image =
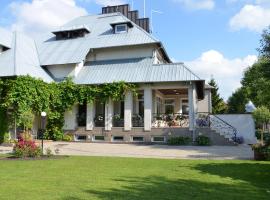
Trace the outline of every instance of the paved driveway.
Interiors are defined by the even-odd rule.
[[[147,145],[125,144],[118,144],[96,143],[80,143],[52,142],[48,142],[44,144],[44,148],[50,148],[53,152],[57,149],[60,155],[69,155],[92,156],[107,156],[128,157],[151,158],[183,159],[252,159],[253,153],[250,147],[246,145],[232,146],[212,146],[208,147],[188,146],[178,146],[156,145]],[[11,148],[4,147],[0,147],[0,153],[11,151]]]

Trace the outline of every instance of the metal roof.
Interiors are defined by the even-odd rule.
[[[21,33],[14,32],[12,35],[12,41],[9,50],[5,51],[0,54],[0,77],[7,77],[25,75],[29,75],[36,78],[40,78],[47,82],[53,81],[51,77],[40,67],[39,59],[38,56],[35,41]]]
[[[141,28],[119,13],[112,13],[114,14],[95,15],[80,17],[75,19],[60,28],[63,30],[67,29],[71,27],[86,26],[91,30],[91,33],[86,35],[84,38],[80,38],[64,40],[56,40],[55,36],[52,34],[44,41],[38,44],[38,49],[41,65],[51,65],[73,63],[78,63],[84,61],[90,49],[134,45],[154,43],[160,43],[155,38]],[[128,21],[133,24],[134,27],[129,29],[128,33],[114,34],[111,23],[117,21]]]
[[[53,33],[57,33],[67,31],[73,31],[85,29],[86,30],[89,32],[91,32],[89,28],[88,26],[87,28],[87,25],[82,24],[80,25],[68,27],[60,27],[57,29],[51,32]]]
[[[141,83],[164,82],[201,81],[201,79],[189,70],[185,65],[181,63],[173,64],[169,64],[153,65],[153,58],[136,58],[132,59],[110,60],[104,61],[100,61],[90,62],[86,63],[78,75],[75,79],[74,82],[78,84],[97,84],[110,83],[120,81],[124,81],[130,83]]]

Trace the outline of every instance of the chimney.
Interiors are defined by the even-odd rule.
[[[130,8],[129,4],[125,4],[123,5],[111,6],[103,7],[102,10],[102,14],[106,14],[118,12],[122,13],[125,16],[139,26],[145,30],[145,31],[150,32],[150,19],[148,18],[139,18],[139,14],[138,10],[135,10],[131,11]]]

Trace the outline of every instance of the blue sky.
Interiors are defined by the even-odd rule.
[[[153,14],[153,18],[154,36],[161,40],[166,48],[169,55],[175,61],[182,61],[202,78],[208,80],[212,75],[216,79],[220,87],[220,93],[226,99],[239,86],[243,71],[247,67],[255,62],[257,54],[256,48],[258,48],[260,37],[262,30],[270,24],[270,0],[146,0],[146,16],[151,17],[151,10],[157,10],[163,12],[163,14]],[[36,34],[48,31],[54,27],[62,24],[75,17],[87,14],[95,14],[101,12],[101,7],[105,5],[123,3],[132,3],[132,0],[16,0],[12,1],[8,0],[1,0],[0,11],[0,26],[9,29],[22,31],[35,36]],[[134,9],[138,9],[143,17],[143,0],[133,0]]]

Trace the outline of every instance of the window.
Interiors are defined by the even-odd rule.
[[[157,110],[157,114],[162,114],[163,110],[163,106],[164,106],[162,99],[158,97],[156,97],[156,102]]]
[[[105,139],[105,137],[103,136],[94,136],[93,140],[94,138],[94,141],[104,141]]]
[[[124,140],[124,137],[122,136],[113,136],[113,141],[117,142],[118,140],[120,142]]]
[[[174,99],[166,99],[165,102],[165,114],[173,114],[174,113],[175,101]]]
[[[86,141],[87,140],[87,136],[85,135],[76,135],[76,140],[79,141]]]
[[[165,136],[153,136],[152,138],[152,142],[163,142],[161,143],[165,142]]]
[[[144,137],[140,136],[133,136],[132,139],[133,142],[144,142]]]
[[[127,24],[119,24],[121,25],[116,25],[115,28],[115,33],[126,33],[128,29]]]

